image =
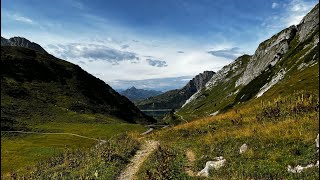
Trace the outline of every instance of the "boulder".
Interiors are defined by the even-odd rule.
[[[239,153],[241,154],[247,151],[248,147],[246,144],[243,144],[240,148]]]
[[[206,162],[206,164],[205,168],[200,171],[197,175],[199,176],[203,176],[207,177],[209,176],[209,172],[212,168],[213,169],[217,170],[225,165],[226,161],[226,159],[225,159],[221,156],[219,157],[214,158],[214,161],[210,161]]]

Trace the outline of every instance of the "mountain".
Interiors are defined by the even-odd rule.
[[[140,101],[136,103],[139,108],[142,109],[176,109],[181,107],[189,97],[190,97],[196,92],[202,88],[206,83],[215,73],[212,71],[203,71],[205,72],[201,73],[196,76],[186,84],[183,88],[169,91],[160,95],[148,98],[144,100]]]
[[[161,94],[164,93],[160,91],[150,90],[138,89],[133,86],[133,87],[130,88],[123,91],[119,92],[121,95],[125,96],[132,101],[136,101],[145,99],[149,97],[156,96]]]
[[[266,40],[260,44],[252,56],[246,55],[240,57],[230,64],[224,67],[219,71],[208,81],[206,85],[191,97],[187,101],[178,112],[181,115],[185,118],[190,119],[198,117],[213,115],[227,110],[234,106],[259,98],[274,97],[280,94],[290,94],[295,91],[302,90],[317,92],[319,91],[319,72],[318,68],[319,62],[319,5],[316,5],[311,12],[309,12],[297,26],[291,26],[274,35],[270,39]]]
[[[1,46],[14,46],[23,47],[35,50],[43,53],[47,53],[39,44],[32,42],[22,37],[13,37],[9,39],[8,39],[1,37]]]
[[[150,123],[156,120],[144,114],[129,100],[115,91],[101,80],[86,72],[77,65],[68,62],[57,58],[49,54],[22,47],[14,46],[1,46],[1,53],[1,129],[20,129],[33,123],[38,123],[56,121],[66,121],[106,123],[103,119],[115,120],[117,122],[125,121],[131,123]]]

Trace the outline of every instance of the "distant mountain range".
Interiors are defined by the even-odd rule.
[[[125,96],[132,101],[136,101],[141,100],[154,96],[156,96],[163,93],[164,92],[159,91],[151,90],[138,89],[133,86],[133,87],[130,88],[125,90],[121,90],[117,91],[122,95]]]
[[[50,54],[24,47],[32,44],[29,43],[18,43],[13,46],[1,46],[1,130],[23,129],[27,126],[33,126],[30,124],[53,121],[71,122],[69,121],[107,123],[102,119],[109,119],[115,122],[144,123],[151,123],[156,121],[152,118],[147,116],[142,112],[130,101],[126,97],[122,96],[101,80],[88,73],[75,64],[56,58]],[[33,46],[41,50],[38,46]],[[25,42],[29,42],[23,38]]]
[[[183,87],[181,89],[171,90],[157,96],[151,97],[141,101],[136,102],[136,105],[141,109],[175,109],[179,108],[184,104],[186,100],[203,87],[205,86],[205,85],[211,78],[215,73],[216,72],[210,71],[203,71],[205,72],[199,74],[196,76],[191,80]]]
[[[27,48],[35,50],[43,53],[47,53],[39,44],[32,42],[31,42],[25,38],[21,37],[13,37],[9,39],[8,39],[1,37],[1,46],[15,46]]]

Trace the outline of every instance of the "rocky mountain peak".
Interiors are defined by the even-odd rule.
[[[128,89],[132,90],[136,90],[138,89],[134,86],[133,85],[132,87]]]
[[[319,4],[317,4],[301,21],[299,25],[297,27],[299,36],[299,40],[300,42],[304,41],[313,30],[314,29],[319,25]]]
[[[48,54],[47,53],[39,44],[32,42],[25,38],[21,37],[13,37],[9,39],[8,39],[1,37],[1,46],[15,46],[27,48],[35,50],[44,53]]]
[[[191,90],[194,91],[194,90],[196,91],[195,92],[200,90],[201,88],[205,87],[206,83],[210,80],[215,73],[216,72],[210,71],[204,71],[204,72],[197,75],[191,80],[189,82],[186,86],[187,87],[195,88]]]

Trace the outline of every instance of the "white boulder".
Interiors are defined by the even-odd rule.
[[[214,161],[210,161],[206,162],[206,164],[205,168],[200,171],[197,175],[199,176],[203,176],[207,177],[209,176],[209,172],[212,168],[213,169],[217,170],[225,165],[226,161],[226,159],[225,159],[221,156],[219,157],[214,158]]]
[[[240,148],[239,153],[241,154],[247,151],[248,147],[246,144],[243,144]]]

